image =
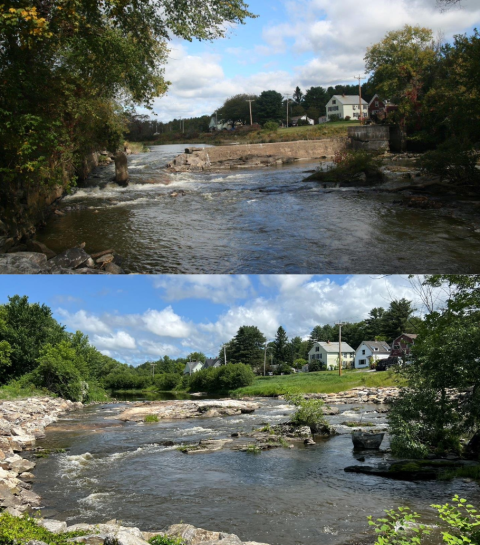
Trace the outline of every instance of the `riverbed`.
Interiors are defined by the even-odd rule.
[[[342,422],[362,419],[373,423],[380,429],[385,426],[385,414],[376,412],[377,405],[341,405],[339,415],[327,417],[338,428],[340,435],[318,441],[309,448],[298,442],[293,449],[282,448],[255,454],[227,449],[209,454],[184,454],[176,449],[179,444],[186,444],[208,438],[215,439],[230,438],[232,432],[246,433],[267,423],[274,424],[288,420],[291,409],[281,400],[261,399],[261,408],[254,413],[230,417],[167,421],[148,424],[123,423],[114,418],[126,407],[122,404],[89,407],[66,416],[47,428],[47,437],[37,442],[37,447],[65,448],[69,451],[36,460],[34,490],[43,497],[44,515],[70,522],[102,522],[114,518],[145,530],[157,530],[180,521],[210,530],[237,534],[244,541],[250,540],[277,545],[342,545],[368,534],[367,515],[381,516],[384,509],[406,505],[426,515],[426,520],[432,520],[429,504],[449,501],[456,492],[476,504],[480,504],[480,490],[477,484],[464,482],[458,479],[453,482],[410,482],[386,480],[375,476],[344,473],[345,466],[361,463],[359,454],[353,453],[350,431]],[[378,462],[389,455],[384,453],[363,455],[368,466]],[[381,448],[389,446],[387,437]],[[176,445],[165,446],[170,441]]]
[[[319,166],[303,162],[288,166],[250,170],[201,173],[168,173],[165,165],[185,149],[183,145],[153,146],[151,152],[129,157],[130,185],[124,189],[113,183],[114,165],[97,168],[85,185],[63,200],[59,208],[65,212],[64,216],[55,215],[36,238],[58,253],[84,242],[89,254],[111,248],[123,258],[122,267],[130,272],[157,273],[336,273],[347,271],[351,273],[474,273],[480,268],[480,236],[469,223],[455,216],[455,211],[421,210],[394,205],[395,196],[360,188],[323,188],[316,182],[304,182],[306,172]]]

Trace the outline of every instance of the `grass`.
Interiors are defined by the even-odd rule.
[[[144,422],[147,423],[158,423],[159,421],[158,415],[154,414],[150,414],[152,415],[146,415],[144,419]]]
[[[462,467],[447,471],[443,472],[439,477],[440,480],[451,480],[455,478],[469,478],[476,481],[480,482],[480,465],[475,466],[470,466]]]
[[[259,454],[261,453],[261,449],[256,445],[250,444],[252,445],[248,445],[245,452],[253,454]]]
[[[352,422],[343,422],[342,424],[349,427],[374,427],[375,425],[374,423],[370,422],[363,422],[357,421],[359,422],[350,421]]]
[[[311,373],[301,373],[283,376],[263,377],[257,377],[253,385],[235,390],[231,394],[236,397],[249,396],[275,396],[287,394],[324,393],[338,393],[358,386],[369,387],[378,387],[399,386],[398,378],[392,371],[369,373],[351,370],[345,371],[340,378],[337,371],[327,371]]]
[[[157,535],[159,536],[152,537],[148,542],[152,545],[184,545],[184,541],[180,538],[168,537],[169,536]]]
[[[40,389],[36,388],[32,385],[27,387],[20,385],[14,382],[10,383],[10,384],[0,387],[0,400],[7,400],[22,399],[32,397],[43,397],[47,396],[52,397],[58,397],[45,389]]]

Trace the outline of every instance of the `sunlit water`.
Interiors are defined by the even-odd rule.
[[[381,516],[384,509],[405,505],[424,513],[428,522],[433,514],[428,505],[449,500],[456,493],[480,504],[480,489],[475,483],[453,482],[403,482],[344,472],[346,466],[361,463],[353,451],[349,428],[339,423],[363,418],[383,428],[386,415],[374,413],[376,406],[364,405],[359,413],[350,405],[340,405],[341,414],[328,419],[339,427],[340,435],[327,439],[319,439],[315,446],[306,448],[297,442],[294,448],[265,451],[258,455],[228,449],[210,454],[184,454],[163,442],[188,443],[207,438],[229,438],[233,431],[247,432],[267,422],[273,424],[287,420],[290,409],[280,400],[261,401],[263,407],[254,414],[222,418],[167,421],[150,424],[121,423],[113,418],[122,406],[99,406],[74,413],[48,428],[46,439],[38,442],[39,446],[69,448],[68,452],[38,460],[34,490],[44,498],[45,515],[74,522],[101,522],[114,518],[146,530],[157,530],[181,521],[211,530],[235,533],[243,540],[251,540],[278,545],[342,545],[368,533],[367,515]],[[378,463],[386,454],[366,454],[366,464]]]
[[[91,253],[111,248],[124,258],[124,267],[132,272],[163,273],[333,273],[339,272],[360,273],[418,273],[477,272],[480,268],[480,237],[464,223],[435,211],[410,209],[392,204],[396,197],[353,189],[324,189],[315,182],[304,182],[305,170],[316,168],[315,164],[302,163],[287,167],[214,173],[168,173],[163,167],[184,149],[184,145],[153,147],[153,152],[129,157],[130,185],[124,189],[111,182],[114,175],[113,165],[96,170],[87,185],[63,200],[61,207],[68,209],[65,217],[55,216],[37,237],[58,253],[85,241]],[[186,191],[186,196],[170,197],[171,192]]]

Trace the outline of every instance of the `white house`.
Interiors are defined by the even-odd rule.
[[[338,115],[342,119],[349,117],[352,119],[359,119],[360,115],[360,99],[358,95],[354,96],[350,95],[334,95],[326,105],[327,120],[330,121],[331,115]],[[361,99],[363,117],[368,118],[368,103],[363,99]]]
[[[316,360],[320,363],[321,367],[328,370],[332,370],[338,367],[339,343],[327,341],[328,342],[318,342],[314,344],[308,355],[309,365]],[[355,350],[343,341],[341,345],[342,353],[342,367],[345,368],[353,367],[355,354]]]
[[[355,368],[365,368],[369,367],[371,362],[390,357],[391,349],[387,342],[379,341],[363,341],[356,351],[355,358]]]
[[[204,369],[217,368],[221,366],[222,365],[222,361],[221,360],[217,358],[212,358],[214,359],[206,359],[205,363],[204,363],[202,368]]]
[[[198,362],[188,362],[185,366],[184,371],[184,375],[192,375],[202,369],[204,365],[204,363],[200,361],[196,361]]]
[[[302,116],[292,117],[291,119],[291,123],[294,127],[298,126],[299,121],[307,121],[309,125],[314,125],[315,123],[313,119],[311,119],[306,115]]]

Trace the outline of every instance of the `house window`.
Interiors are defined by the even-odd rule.
[[[394,349],[398,349],[396,350],[400,349],[400,345],[399,344],[395,344],[394,347]]]
[[[375,101],[375,106],[378,107],[379,107],[379,101]]]
[[[332,104],[337,104],[336,100],[334,100],[333,99]]]
[[[378,351],[378,348],[376,347],[374,347],[374,351]]]
[[[319,352],[319,348],[318,345],[315,349],[316,352]]]
[[[365,355],[366,354],[366,350],[362,350],[362,355]]]
[[[320,352],[319,359],[322,359],[322,355]]]
[[[361,359],[360,361],[359,359],[359,365],[366,365],[366,361],[365,359]]]

